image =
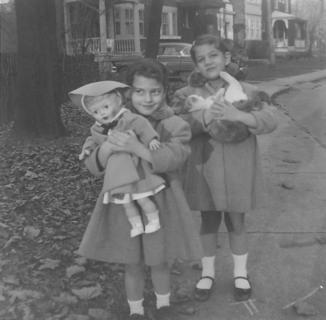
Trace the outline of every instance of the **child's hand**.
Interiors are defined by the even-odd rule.
[[[90,149],[83,149],[81,153],[80,153],[78,157],[80,161],[84,160],[86,157],[90,155],[91,151]]]
[[[135,134],[133,131],[123,132],[116,130],[115,130],[108,136],[108,140],[113,146],[114,151],[124,151],[133,153],[134,152],[134,148],[136,148],[138,143],[140,143]]]
[[[231,103],[224,100],[218,103],[217,102],[212,105],[211,110],[213,110],[216,115],[215,119],[219,121],[222,120],[227,120],[232,122],[236,122],[237,121],[242,123],[252,128],[256,128],[257,124],[256,118],[250,113],[242,111],[238,109]]]
[[[153,151],[156,150],[158,150],[159,149],[161,144],[160,143],[157,139],[152,139],[154,140],[150,141],[149,145],[149,149]]]
[[[229,102],[224,99],[223,99],[219,101],[215,101],[211,108],[215,116],[215,119],[221,120],[236,121],[241,121],[240,119],[243,112],[237,109],[233,104]]]

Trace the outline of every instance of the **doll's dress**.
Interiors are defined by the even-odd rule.
[[[144,160],[125,152],[118,152],[112,154],[108,159],[105,169],[102,191],[103,195],[106,194],[105,199],[105,203],[111,202],[120,204],[147,197],[155,194],[162,190],[165,186],[165,180],[160,176],[153,173],[150,164]],[[149,122],[143,117],[126,110],[120,117],[114,129],[125,132],[132,130],[136,135],[140,141],[146,145],[153,139],[158,137],[158,135]],[[96,138],[100,144],[106,140],[107,135],[102,133],[101,127],[96,133]]]

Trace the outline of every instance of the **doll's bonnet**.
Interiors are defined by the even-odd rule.
[[[110,92],[117,89],[124,89],[129,88],[129,86],[123,83],[115,81],[111,81],[107,80],[108,81],[102,81],[89,83],[72,91],[68,92],[69,97],[74,105],[81,107],[88,113],[89,113],[85,106],[83,102],[85,96],[99,96]]]

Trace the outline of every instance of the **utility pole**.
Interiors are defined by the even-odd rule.
[[[273,34],[272,19],[272,10],[271,1],[273,0],[264,0],[266,1],[267,17],[266,16],[267,20],[266,26],[267,28],[267,37],[269,45],[269,59],[270,65],[275,65],[275,61],[274,42]]]

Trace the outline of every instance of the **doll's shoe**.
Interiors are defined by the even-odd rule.
[[[201,302],[207,301],[210,297],[212,293],[214,285],[215,280],[213,277],[207,276],[202,276],[199,280],[199,281],[203,279],[208,279],[212,281],[210,288],[206,289],[203,289],[195,287],[194,294],[194,299]]]
[[[133,227],[130,231],[130,237],[132,238],[144,233],[144,228],[142,224],[137,224],[137,225]]]
[[[160,229],[160,223],[159,219],[154,219],[156,220],[151,220],[145,227],[145,233],[151,233],[155,232]]]
[[[239,276],[233,278],[234,282],[234,289],[233,287],[234,295],[234,299],[237,301],[244,301],[250,299],[252,291],[251,284],[249,280],[249,277],[245,277]],[[236,287],[235,283],[237,279],[242,279],[248,281],[250,288],[245,289]]]

